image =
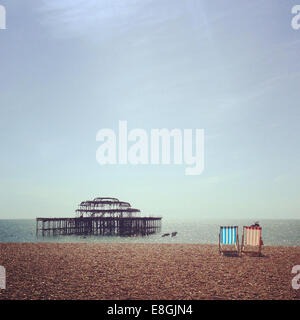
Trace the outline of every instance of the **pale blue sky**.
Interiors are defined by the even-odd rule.
[[[300,218],[299,110],[300,94],[300,32],[291,28],[291,9],[298,1],[181,0],[0,0],[7,10],[7,30],[0,30],[0,142],[1,146],[0,169],[0,218],[34,218],[38,216],[72,216],[79,202],[99,196],[113,196],[132,203],[146,214],[157,214],[169,219],[181,216],[187,219],[204,218]],[[119,120],[127,120],[129,128],[205,128],[205,169],[201,176],[184,176],[184,166],[100,166],[96,161],[96,133],[101,127],[117,128]]]

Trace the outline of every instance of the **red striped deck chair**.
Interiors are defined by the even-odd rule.
[[[219,252],[220,254],[227,253],[233,253],[238,254],[239,252],[239,243],[238,230],[238,226],[220,226],[219,241]]]
[[[243,229],[242,243],[241,250],[242,253],[252,253],[257,252],[259,256],[261,255],[261,251],[262,241],[261,237],[262,229],[261,227],[254,227],[244,226]],[[256,251],[252,249],[257,249],[257,251]]]

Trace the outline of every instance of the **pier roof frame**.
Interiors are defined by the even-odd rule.
[[[80,203],[78,209],[74,211],[82,216],[85,215],[94,216],[101,213],[101,216],[108,215],[112,215],[119,214],[122,216],[126,214],[130,216],[134,213],[138,213],[142,212],[138,209],[132,208],[130,203],[121,201],[117,198],[105,197],[97,197],[92,200],[87,200]]]

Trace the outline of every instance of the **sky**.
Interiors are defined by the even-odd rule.
[[[182,0],[0,0],[7,13],[7,30],[0,30],[0,143],[1,147],[0,168],[0,219],[14,219],[44,217],[72,217],[77,206],[83,200],[109,196],[127,201],[147,215],[158,215],[166,219],[230,219],[234,218],[273,219],[300,219],[299,105],[300,99],[300,31],[291,28],[292,8],[297,1]],[[96,160],[97,143],[96,134],[101,128],[111,128],[117,131],[119,120],[127,120],[129,129],[176,128],[205,129],[205,146],[204,150],[205,166],[202,175],[185,176],[185,165],[114,165],[100,166]]]

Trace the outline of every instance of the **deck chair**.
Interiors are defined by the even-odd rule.
[[[261,254],[262,241],[261,237],[262,229],[261,227],[254,227],[244,226],[243,229],[242,243],[241,250],[242,253],[258,253],[259,257]],[[257,249],[257,251],[252,249]]]
[[[238,226],[220,226],[219,241],[219,253],[221,254],[226,253],[230,253],[239,254],[239,243],[238,230]],[[229,251],[228,249],[224,248],[229,248]]]

